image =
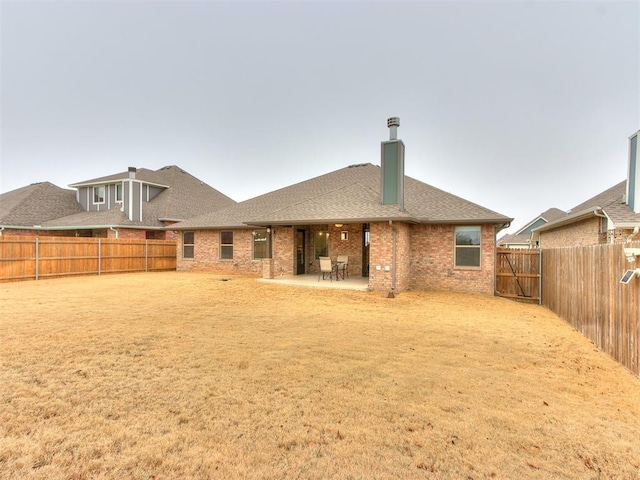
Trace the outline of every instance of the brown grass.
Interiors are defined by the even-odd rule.
[[[311,289],[261,284],[249,278],[171,272],[121,275],[0,284],[0,479],[82,479],[130,478],[143,479],[260,478],[426,478],[479,479],[486,478],[631,479],[640,478],[640,380],[544,308],[485,296],[415,291],[388,300],[382,294]]]

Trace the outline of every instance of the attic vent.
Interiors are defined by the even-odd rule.
[[[359,164],[355,164],[349,165],[348,169],[349,168],[352,168],[363,167],[367,165],[366,163],[361,163]]]

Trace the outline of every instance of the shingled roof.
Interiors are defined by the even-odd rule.
[[[383,205],[380,198],[381,170],[378,166],[369,163],[349,166],[239,203],[233,206],[192,218],[171,227],[178,230],[201,229],[238,228],[263,225],[292,225],[340,222],[345,223],[363,223],[393,220],[415,223],[447,223],[466,224],[492,223],[501,225],[509,223],[512,219],[414,179],[405,175],[405,210],[401,211],[397,205]]]
[[[142,221],[131,221],[119,206],[103,211],[85,211],[76,199],[76,191],[63,189],[47,182],[36,184],[0,195],[0,226],[21,226],[30,227],[37,226],[51,230],[119,227],[160,229],[166,226],[165,221],[180,221],[237,203],[233,200],[177,166],[173,165],[164,167],[156,171],[142,168],[136,171],[135,178],[142,182],[164,187],[163,191],[144,205]],[[79,188],[85,186],[106,184],[128,179],[129,171],[75,183],[69,186]]]
[[[163,167],[155,171],[143,168],[137,169],[135,173],[136,180],[155,185],[166,186],[165,190],[145,205],[145,210],[142,224],[151,226],[151,222],[161,226],[160,220],[166,220],[179,221],[214,210],[237,204],[232,199],[175,165]],[[76,187],[109,183],[129,178],[129,171],[75,183],[69,186]],[[140,224],[140,222],[124,222],[128,224]]]
[[[553,207],[541,213],[528,222],[521,228],[517,230],[514,234],[507,234],[501,237],[498,241],[498,246],[530,246],[531,242],[531,233],[532,227],[541,222],[550,223],[565,217],[569,214],[557,208]]]
[[[632,228],[640,225],[640,214],[635,213],[625,202],[626,186],[626,180],[625,180],[577,205],[570,210],[567,216],[558,219],[535,229],[533,235],[537,238],[538,232],[553,229],[591,217],[596,216],[596,211],[605,215],[611,223],[611,228]]]
[[[28,227],[41,226],[49,220],[83,211],[82,207],[76,200],[76,191],[61,188],[49,182],[42,182],[29,185],[0,195],[0,227]]]

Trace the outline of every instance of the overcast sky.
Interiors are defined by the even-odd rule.
[[[379,163],[380,142],[388,138],[387,117],[400,116],[398,135],[406,144],[406,174],[515,219],[511,232],[551,206],[566,210],[626,178],[628,137],[640,128],[640,2],[515,2],[384,2],[346,1],[336,2],[100,1],[1,1],[0,193],[47,180],[59,186],[127,170],[131,166],[153,169],[175,164],[238,201],[357,163]]]

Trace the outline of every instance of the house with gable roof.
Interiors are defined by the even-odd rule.
[[[628,171],[627,179],[590,198],[571,209],[566,216],[532,229],[531,241],[538,243],[541,248],[552,248],[574,246],[581,246],[611,243],[622,243],[627,241],[640,239],[640,153],[639,136],[640,130],[629,137]]]
[[[413,287],[494,294],[496,233],[510,224],[513,219],[404,175],[404,143],[397,139],[398,118],[390,118],[390,139],[381,143],[381,165],[365,164],[352,165],[176,224],[171,227],[181,233],[178,238],[178,270],[192,270],[252,274],[266,278],[318,273],[318,257],[328,256],[335,260],[338,255],[348,255],[349,274],[368,277],[369,290],[399,292]]]
[[[41,230],[42,224],[54,219],[82,212],[82,206],[76,201],[76,191],[61,188],[49,182],[40,182],[16,189],[0,195],[0,234],[27,235],[32,235],[34,231],[47,234]]]
[[[527,223],[513,234],[509,234],[505,235],[498,240],[498,247],[517,249],[522,249],[537,248],[536,244],[531,242],[531,233],[533,229],[567,216],[567,213],[557,208],[551,208],[543,212]]]
[[[47,182],[22,188],[0,195],[0,230],[1,234],[26,235],[84,236],[91,237],[151,239],[174,239],[175,235],[168,225],[220,208],[237,203],[177,166],[167,166],[155,171],[130,167],[128,171],[71,184],[75,190],[65,190]]]

